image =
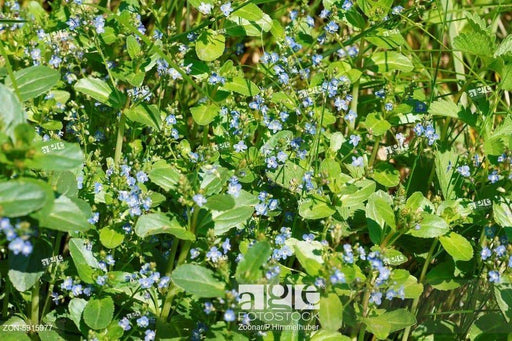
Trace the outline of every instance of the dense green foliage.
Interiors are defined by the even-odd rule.
[[[509,92],[512,88],[511,2],[491,0],[464,1],[320,0],[305,1],[247,0],[98,1],[74,0],[0,2],[0,293],[2,340],[253,340],[434,340],[510,340],[512,333],[512,212],[511,200],[512,120]],[[294,290],[268,294],[271,299],[246,305],[247,287]],[[276,312],[301,314],[299,319],[278,322]],[[291,306],[277,299],[293,298]]]

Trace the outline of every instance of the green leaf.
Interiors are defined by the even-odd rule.
[[[190,108],[191,113],[194,120],[197,124],[202,125],[206,125],[212,122],[219,113],[219,107],[214,104],[205,104]]]
[[[3,127],[3,129],[9,136],[14,137],[14,128],[19,124],[26,122],[27,117],[18,99],[12,90],[0,83],[0,103],[3,103],[0,107],[0,127]]]
[[[217,280],[214,276],[212,271],[204,267],[193,264],[185,264],[177,267],[173,272],[171,276],[174,283],[179,287],[183,289],[188,293],[192,294],[199,297],[218,297],[216,298],[224,297],[225,285],[224,283]]]
[[[43,141],[33,144],[36,151],[32,158],[26,160],[27,166],[34,169],[39,169],[49,171],[62,171],[74,169],[83,165],[84,161],[84,156],[79,144],[53,140],[48,141]]]
[[[384,18],[388,13],[393,3],[393,0],[359,0],[356,2],[366,16],[373,20],[380,20]]]
[[[340,329],[342,325],[343,317],[343,307],[341,302],[337,294],[331,293],[326,297],[320,297],[320,308],[318,314],[322,329],[336,331]]]
[[[249,21],[255,21],[255,22],[262,19],[265,13],[256,5],[253,3],[248,3],[248,4],[237,10],[232,13],[231,15],[243,18]]]
[[[199,59],[205,61],[212,61],[217,59],[223,55],[225,47],[225,39],[224,35],[217,33],[212,30],[208,30],[201,33],[201,35],[197,38],[195,48],[196,53]]]
[[[135,232],[139,237],[144,238],[152,235],[166,233],[173,235],[180,239],[194,241],[195,237],[193,233],[187,230],[178,222],[176,218],[170,219],[163,213],[157,212],[159,213],[151,213],[139,217],[135,226]]]
[[[46,193],[43,188],[34,183],[21,180],[11,181],[0,183],[0,216],[11,217],[18,217],[26,215],[43,207],[46,201],[47,197]]]
[[[389,49],[395,48],[399,46],[404,45],[406,42],[398,29],[390,30],[378,29],[376,33],[366,37],[366,40],[378,47]]]
[[[161,119],[160,112],[157,106],[153,104],[142,103],[125,111],[126,117],[131,121],[140,123],[158,130],[161,128]]]
[[[260,93],[258,86],[254,83],[242,77],[234,77],[230,82],[226,82],[220,89],[234,92],[247,96],[254,96]]]
[[[84,232],[94,227],[87,221],[92,215],[92,213],[88,203],[80,199],[71,199],[63,195],[62,195],[54,201],[54,203],[49,212],[45,212],[38,217],[41,226],[52,229],[67,232],[81,231]]]
[[[430,201],[426,198],[424,196],[421,192],[415,192],[407,199],[406,203],[406,207],[410,209],[414,212],[417,212],[418,210],[425,211],[430,210],[430,212],[433,212],[435,208]]]
[[[126,38],[126,43],[127,51],[129,55],[132,60],[136,59],[141,52],[141,49],[140,45],[135,36],[131,35]]]
[[[106,297],[101,299],[92,299],[88,302],[83,311],[83,318],[85,323],[91,328],[95,330],[99,330],[104,329],[110,324],[113,318],[114,308],[114,303],[111,297]]]
[[[75,90],[91,97],[99,102],[110,106],[117,109],[121,108],[124,104],[126,100],[125,96],[112,88],[108,84],[102,80],[93,77],[89,77],[78,80],[74,87]]]
[[[495,58],[496,57],[512,57],[512,35],[508,35],[500,44],[494,53]]]
[[[391,124],[389,122],[382,118],[376,113],[370,113],[367,117],[365,123],[366,128],[374,134],[372,135],[379,136],[383,135],[391,128]]]
[[[163,159],[154,163],[149,175],[150,180],[162,188],[166,191],[175,188],[178,182],[180,177],[180,173],[173,167],[165,162]]]
[[[419,224],[419,229],[414,228],[410,229],[407,233],[413,236],[423,238],[434,238],[445,234],[449,232],[449,227],[445,220],[442,218],[432,214],[424,213],[422,221]]]
[[[68,305],[70,319],[74,322],[77,328],[80,329],[80,322],[82,318],[82,314],[87,304],[87,301],[81,298],[74,298],[72,299],[71,299]]]
[[[216,211],[212,212],[212,218],[215,225],[215,234],[218,235],[224,234],[232,228],[247,221],[247,220],[251,218],[254,212],[254,207],[250,206],[240,206],[229,210],[220,212]]]
[[[236,278],[239,283],[251,283],[261,278],[262,274],[260,269],[263,264],[265,264],[270,256],[272,251],[270,244],[266,241],[258,242],[248,249],[243,258],[238,265],[236,269]]]
[[[91,250],[86,246],[91,244],[85,239],[73,238],[69,241],[69,248],[72,259],[75,266],[79,275],[80,279],[86,283],[91,284],[95,282],[93,277],[95,270],[100,268],[99,264],[97,260],[94,256]]]
[[[321,243],[317,241],[307,242],[303,241],[299,241],[293,238],[287,239],[286,245],[293,249],[297,258],[304,269],[305,269],[306,273],[312,276],[317,276],[323,268],[324,261],[322,257],[322,249],[323,247]]]
[[[456,190],[462,187],[461,184],[462,178],[455,171],[456,167],[454,166],[457,164],[459,155],[456,151],[452,150],[448,150],[444,151],[438,150],[435,157],[435,169],[441,190],[445,199],[455,199],[457,196]]]
[[[453,47],[457,50],[459,50],[465,53],[479,56],[484,57],[491,57],[494,52],[494,45],[492,41],[488,38],[487,34],[480,32],[476,32],[474,31],[466,33],[466,32],[460,34],[454,39],[453,43]]]
[[[416,322],[416,317],[406,309],[399,309],[393,311],[385,312],[377,316],[368,318],[364,318],[363,321],[366,325],[368,331],[374,334],[377,338],[384,339],[391,333],[406,328],[415,324]]]
[[[60,78],[60,72],[49,67],[40,65],[38,66],[34,66],[19,70],[14,73],[17,87],[22,101],[26,101],[43,94],[50,90],[52,87],[56,85]],[[13,88],[10,78],[7,78],[5,84],[10,87]]]
[[[502,283],[494,286],[494,294],[499,307],[506,321],[510,323],[512,316],[512,284],[508,283]]]
[[[440,99],[430,104],[428,112],[431,114],[435,116],[442,116],[446,117],[459,118],[458,114],[460,110],[459,106],[452,101],[448,100]]]
[[[448,235],[440,236],[439,239],[444,249],[452,256],[454,260],[469,261],[473,256],[473,249],[470,243],[467,239],[460,235],[454,232],[450,232]]]
[[[394,51],[387,51],[385,52],[378,52],[373,54],[371,58],[375,65],[377,65],[379,73],[380,72],[398,71],[409,72],[415,68],[409,58],[404,55]]]
[[[455,268],[454,262],[452,260],[441,263],[433,268],[427,273],[426,278],[426,282],[438,290],[448,291],[460,287],[460,285],[456,279],[454,274]]]
[[[493,213],[494,221],[499,225],[503,227],[512,227],[512,210],[509,204],[503,202],[501,203],[493,203]]]
[[[349,337],[341,334],[341,333],[329,330],[326,330],[320,329],[312,335],[311,340],[312,341],[349,341],[352,339]]]
[[[117,247],[117,246],[121,245],[124,240],[124,234],[120,233],[115,230],[108,227],[105,227],[101,229],[99,237],[102,244],[103,245],[108,248],[112,249]]]
[[[386,193],[380,190],[369,196],[366,208],[366,212],[367,218],[372,220],[378,223],[383,230],[386,224],[394,230],[396,229],[395,215],[392,206],[392,198]]]
[[[299,215],[305,219],[319,219],[328,217],[332,215],[335,211],[331,206],[329,201],[325,198],[318,195],[310,195],[299,204]]]
[[[16,255],[11,252],[10,251],[8,259],[9,265],[8,276],[12,284],[18,291],[23,292],[28,290],[36,283],[46,270],[42,263],[42,259],[49,258],[52,254],[52,249],[49,243],[41,239],[34,239],[33,244],[33,250],[31,254],[27,256],[20,254]]]
[[[393,187],[397,186],[400,182],[400,175],[399,171],[394,168],[392,164],[386,163],[379,163],[374,169],[373,173],[372,178],[380,184],[386,187]]]
[[[266,175],[269,179],[273,181],[277,184],[285,188],[290,189],[296,188],[300,184],[302,183],[302,179],[305,173],[305,169],[298,165],[290,161],[286,161],[284,165],[278,166],[276,169],[267,171]],[[282,133],[283,131],[279,132]]]

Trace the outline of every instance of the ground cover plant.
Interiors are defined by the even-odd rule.
[[[511,206],[512,122],[509,92],[512,88],[511,2],[505,1],[282,0],[64,1],[0,1],[0,299],[2,340],[386,340],[511,340],[512,330],[512,210]]]

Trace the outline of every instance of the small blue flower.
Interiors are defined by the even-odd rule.
[[[500,275],[498,271],[492,270],[491,272],[490,270],[488,274],[489,278],[489,282],[494,283],[500,283],[501,279]]]
[[[154,340],[156,335],[155,331],[149,329],[145,331],[145,336],[144,341],[152,341]]]
[[[123,317],[118,323],[124,331],[127,331],[131,329],[130,321],[125,317]]]
[[[202,194],[195,194],[192,199],[199,207],[202,207],[205,203],[206,205],[207,200]]]
[[[138,326],[142,328],[144,328],[148,326],[149,325],[149,321],[148,317],[144,316],[142,316],[136,320]]]
[[[333,34],[337,32],[339,28],[339,27],[334,21],[330,21],[325,27],[326,32]]]
[[[99,15],[100,16],[96,16],[93,21],[93,24],[95,28],[97,33],[100,34],[105,32],[104,28],[105,22],[105,18],[104,20],[103,16]]]
[[[215,309],[212,303],[208,301],[204,303],[204,309],[203,309],[206,314],[208,315],[215,310]]]
[[[378,306],[379,305],[382,303],[382,293],[380,292],[372,292],[370,295],[369,302],[372,303],[373,303]]]
[[[220,9],[223,14],[227,17],[230,15],[233,10],[232,5],[231,7],[231,2],[228,2],[220,6]]]
[[[236,317],[234,311],[232,309],[228,309],[224,314],[224,320],[227,322],[231,322],[235,321]]]
[[[481,259],[484,260],[488,259],[492,254],[491,250],[489,248],[485,247],[484,247],[481,252],[480,255],[481,255]]]

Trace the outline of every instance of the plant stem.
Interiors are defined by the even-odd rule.
[[[5,320],[7,320],[8,314],[9,295],[10,293],[10,280],[6,279],[5,284],[5,291],[4,295],[2,311],[2,315]]]
[[[1,40],[0,43],[0,52],[4,58],[5,60],[5,66],[15,92],[15,93],[20,101],[21,102],[23,101],[22,100],[16,81],[11,65],[8,58],[7,52]]]
[[[39,322],[39,309],[40,305],[39,298],[40,285],[39,280],[37,280],[32,289],[31,311],[31,323],[36,326]]]
[[[432,244],[426,258],[420,276],[418,283],[422,284],[423,282],[434,252],[438,244],[438,239],[436,238]],[[416,311],[418,306],[420,296],[414,299],[410,310],[412,314],[416,315]],[[411,329],[411,327],[407,327],[404,332],[402,339],[402,341],[406,341],[408,340]]]
[[[125,115],[122,111],[118,127],[117,137],[116,144],[114,161],[116,165],[118,165],[121,157],[123,142],[124,137],[125,123],[126,119]]]

